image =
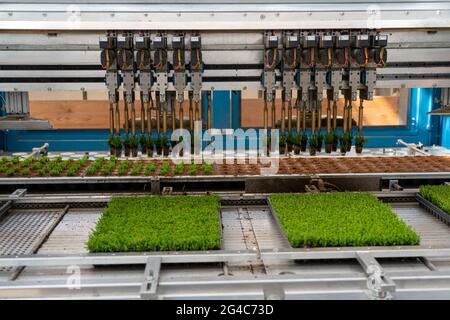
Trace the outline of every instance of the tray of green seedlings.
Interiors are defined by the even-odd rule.
[[[430,213],[443,222],[450,226],[450,186],[446,185],[424,185],[419,187],[419,193],[415,196],[420,205]]]
[[[108,204],[94,231],[90,234],[87,245],[90,252],[134,252],[157,251],[186,251],[217,250],[222,247],[222,231],[219,208],[219,198],[215,196],[147,196],[143,197],[114,197]]]
[[[281,230],[285,235],[292,247],[346,247],[379,246],[417,245],[421,242],[419,237],[410,226],[398,218],[389,206],[381,202],[374,196],[368,193],[335,192],[322,194],[278,194],[269,196],[268,201],[276,222]]]

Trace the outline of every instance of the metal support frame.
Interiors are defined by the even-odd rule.
[[[392,299],[392,294],[395,290],[395,283],[385,273],[383,269],[373,256],[367,252],[356,252],[356,257],[358,261],[362,267],[368,278],[367,281],[368,293],[369,297],[376,299]]]

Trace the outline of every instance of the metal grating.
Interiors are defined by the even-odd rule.
[[[0,255],[24,255],[31,254],[44,239],[44,238],[59,218],[61,210],[42,210],[38,211],[22,210],[11,210],[0,225]],[[10,271],[11,269],[0,269],[0,271]]]

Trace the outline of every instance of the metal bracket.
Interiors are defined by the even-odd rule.
[[[193,93],[193,99],[195,102],[199,102],[200,100],[200,94],[202,87],[202,73],[200,72],[192,72],[191,75],[191,86]]]
[[[148,257],[144,273],[144,279],[140,291],[140,295],[141,299],[149,300],[153,299],[157,299],[157,291],[159,279],[159,275],[161,267],[161,257]]]
[[[372,299],[383,300],[392,299],[392,294],[395,290],[395,283],[385,274],[383,269],[374,257],[368,252],[356,252],[356,258],[362,267],[364,271],[367,276],[368,297]]]
[[[399,185],[398,180],[389,180],[389,190],[392,191],[402,191],[403,189],[403,187]]]

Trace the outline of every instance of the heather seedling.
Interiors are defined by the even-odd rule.
[[[25,168],[19,173],[23,176],[30,176],[30,169],[26,168]]]
[[[33,161],[33,158],[32,157],[28,157],[28,158],[20,163],[20,166],[24,168],[24,167],[28,167]]]
[[[425,185],[420,187],[420,193],[423,197],[431,202],[440,208],[448,214],[450,214],[450,186],[442,185]]]
[[[183,161],[175,165],[174,174],[179,175],[183,173],[184,171],[184,165]]]
[[[17,167],[13,167],[9,169],[6,172],[6,176],[14,176],[19,170],[19,168]]]
[[[131,170],[131,175],[135,175],[133,176],[139,175],[140,171],[141,173],[142,165],[142,161],[141,163],[140,161],[135,163]]]
[[[196,175],[197,173],[197,165],[194,163],[192,163],[189,167],[189,175]]]
[[[212,173],[213,165],[210,163],[204,163],[203,166],[203,170],[204,174],[208,175]]]
[[[90,252],[118,252],[173,251],[200,250],[215,250],[220,249],[221,237],[221,227],[219,221],[219,199],[214,196],[185,196],[155,197],[121,197],[113,198],[109,203],[96,227],[95,231],[90,235],[87,245]]]

